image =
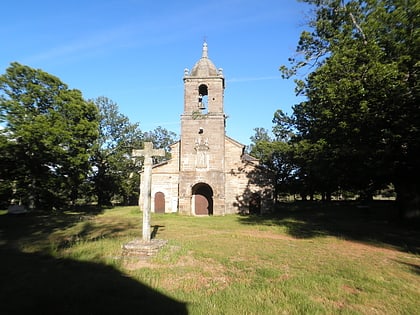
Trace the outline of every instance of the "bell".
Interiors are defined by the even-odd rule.
[[[204,103],[200,102],[199,101],[199,106],[198,106],[200,110],[204,110],[205,108]]]

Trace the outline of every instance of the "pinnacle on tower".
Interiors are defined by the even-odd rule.
[[[205,42],[203,43],[202,58],[208,58],[208,50],[207,43]]]

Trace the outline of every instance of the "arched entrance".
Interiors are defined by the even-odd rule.
[[[213,191],[211,187],[207,184],[203,183],[198,183],[192,187],[192,192],[194,205],[193,206],[195,211],[194,211],[196,215],[213,215]]]
[[[157,192],[155,193],[154,202],[154,212],[157,213],[165,213],[165,196],[163,192]]]

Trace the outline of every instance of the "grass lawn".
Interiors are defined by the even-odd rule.
[[[389,204],[376,202],[369,208],[359,208],[354,204],[286,204],[273,215],[253,216],[187,217],[174,214],[152,215],[152,226],[157,238],[168,240],[168,244],[151,260],[143,260],[122,255],[121,245],[141,236],[141,214],[136,207],[122,207],[96,212],[69,212],[53,214],[0,215],[0,278],[0,314],[330,314],[418,314],[420,307],[420,232],[418,224],[405,224],[388,221],[392,215]]]

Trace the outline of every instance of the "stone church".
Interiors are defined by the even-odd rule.
[[[202,49],[202,55],[191,70],[185,68],[183,77],[184,87],[184,108],[181,118],[181,136],[179,141],[171,145],[171,160],[152,166],[151,211],[157,213],[169,213],[178,212],[185,215],[221,215],[239,213],[258,213],[268,211],[272,201],[271,192],[268,185],[268,176],[259,165],[258,160],[245,153],[245,146],[226,135],[225,131],[226,121],[226,116],[224,112],[224,101],[225,79],[221,68],[217,69],[213,63],[208,57],[208,48],[205,42]]]

